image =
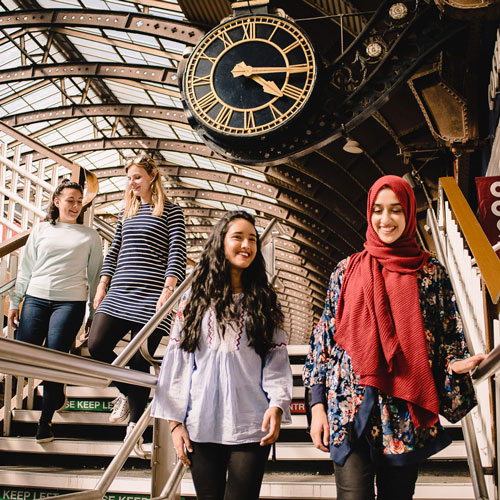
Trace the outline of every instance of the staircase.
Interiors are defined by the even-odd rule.
[[[93,488],[102,474],[102,470],[116,453],[125,435],[125,424],[109,424],[108,419],[112,401],[118,393],[114,387],[99,389],[76,386],[67,386],[68,401],[65,410],[54,416],[55,441],[45,444],[37,444],[33,438],[40,413],[37,409],[13,409],[11,436],[0,438],[0,452],[2,459],[0,470],[1,499],[31,499]],[[302,366],[308,346],[289,346],[294,382],[291,424],[283,427],[276,449],[276,461],[269,461],[261,492],[261,498],[304,499],[331,499],[336,497],[331,461],[327,455],[313,447],[308,436],[304,402],[304,389],[301,383]],[[451,445],[424,464],[414,499],[474,499],[471,481],[468,474],[465,450],[460,425],[447,424],[454,441]],[[114,500],[137,500],[150,497],[151,487],[150,461],[142,460],[133,452],[127,463],[113,483],[106,498]],[[188,472],[181,482],[181,494],[186,499],[195,497],[192,481]],[[145,450],[151,449],[151,429],[145,432]],[[38,386],[37,393],[41,393],[43,386]],[[87,355],[84,347],[80,354]],[[156,355],[161,354],[162,345]]]
[[[68,402],[66,409],[54,417],[56,440],[44,445],[35,443],[34,436],[39,414],[39,395],[42,387],[31,379],[26,386],[21,378],[14,389],[10,375],[3,378],[5,407],[0,412],[3,435],[0,439],[0,500],[31,500],[94,488],[121,445],[125,434],[124,425],[109,424],[107,416],[111,402],[118,393],[111,387],[103,388],[72,386],[67,387]],[[261,498],[281,499],[336,499],[335,481],[329,456],[313,447],[308,436],[301,376],[307,345],[293,345],[288,347],[294,378],[293,423],[283,428],[276,447],[275,460],[269,460],[261,492]],[[495,450],[490,401],[487,379],[480,388],[481,411],[476,412],[475,433],[479,438],[479,470],[488,474],[488,493],[477,495],[477,485],[470,477],[462,426],[444,423],[452,435],[453,443],[422,465],[414,499],[452,499],[495,498],[494,474]],[[15,277],[16,259],[9,253],[21,247],[30,227],[41,214],[41,207],[60,177],[57,168],[38,165],[38,179],[15,164],[17,174],[4,174],[0,194],[7,197],[12,207],[7,211],[14,216],[21,206],[21,211],[17,218],[22,224],[2,220],[12,233],[23,231],[15,245],[3,254],[0,270],[1,286]],[[133,452],[104,497],[110,500],[139,500],[151,497],[151,463]],[[498,341],[488,346],[480,320],[462,312],[465,324],[480,326],[471,345],[492,348]],[[482,311],[482,302],[465,277],[465,296],[476,310]],[[194,497],[194,488],[188,471],[181,480],[181,494],[185,499]],[[432,229],[436,239],[446,224],[451,228],[453,217],[441,213],[439,225]],[[471,276],[478,282],[481,296],[481,277],[469,261],[459,261],[457,268],[472,269]],[[110,229],[96,219],[96,227],[104,238],[109,238]],[[151,449],[151,427],[145,431],[146,451]],[[67,165],[75,177],[79,178],[79,170],[73,165]],[[40,180],[51,170],[53,177],[50,183]],[[77,353],[84,357],[89,356],[86,347],[81,347]],[[464,246],[458,253],[468,256],[468,249]],[[443,236],[443,246],[450,250],[451,246]],[[95,185],[87,194],[95,195],[98,189]],[[30,205],[35,192],[36,210]],[[500,335],[499,322],[496,318],[496,333]],[[165,348],[163,344],[156,355],[161,356]],[[6,153],[4,148],[0,153],[0,161]],[[0,292],[1,305],[6,292]],[[3,334],[13,335],[7,327]],[[9,404],[12,400],[14,409],[10,412]],[[21,191],[24,196],[15,198]],[[466,326],[472,334],[472,326]],[[31,144],[35,149],[42,146]],[[454,237],[460,244],[460,237]]]

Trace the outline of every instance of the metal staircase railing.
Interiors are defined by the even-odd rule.
[[[427,220],[432,232],[439,260],[446,266],[454,289],[468,343],[472,351],[489,353],[488,357],[481,363],[473,376],[478,402],[478,406],[465,418],[462,425],[475,497],[479,499],[497,499],[499,442],[498,433],[498,410],[500,402],[500,393],[497,388],[493,394],[492,378],[500,368],[500,319],[498,307],[500,299],[500,261],[491,246],[466,200],[453,178],[440,178],[440,185],[437,217],[432,209],[428,209]],[[492,406],[492,394],[496,403]]]

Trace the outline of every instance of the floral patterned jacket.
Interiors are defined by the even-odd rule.
[[[360,385],[358,376],[353,372],[350,356],[336,344],[334,337],[336,310],[343,278],[348,259],[341,261],[332,273],[326,297],[324,312],[312,335],[303,375],[304,386],[312,388],[312,404],[320,402],[325,403],[330,429],[330,453],[333,461],[342,466],[349,454],[352,443],[363,435],[369,440],[373,459],[395,465],[417,463],[446,447],[452,442],[440,423],[426,428],[415,428],[405,401],[380,393],[377,389]],[[474,391],[469,375],[450,374],[447,369],[451,361],[469,356],[460,317],[456,308],[455,297],[450,281],[442,265],[435,258],[430,258],[425,266],[416,273],[420,294],[420,303],[428,348],[428,355],[440,401],[440,413],[452,422],[458,421],[476,404]]]

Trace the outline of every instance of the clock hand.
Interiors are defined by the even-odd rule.
[[[277,73],[298,73],[305,72],[309,69],[307,64],[302,64],[294,65],[286,67],[253,67],[248,65],[243,61],[236,64],[231,72],[235,78],[240,76],[244,76],[249,77],[256,74]]]
[[[276,83],[272,81],[268,81],[261,77],[257,75],[251,75],[250,78],[258,83],[262,86],[263,91],[272,95],[279,97],[283,96],[282,92],[276,84]]]

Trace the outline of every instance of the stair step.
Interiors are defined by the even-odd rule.
[[[61,469],[51,470],[40,468],[0,467],[0,482],[3,486],[4,497],[13,500],[28,500],[32,497],[13,492],[22,492],[22,488],[16,486],[20,484],[29,484],[31,488],[48,489],[45,496],[65,490],[76,491],[87,489],[93,489],[104,471],[100,470],[65,470]],[[334,476],[272,473],[266,473],[262,486],[260,498],[277,499],[336,499]],[[421,476],[417,482],[414,500],[449,500],[469,500],[474,498],[471,482],[465,477],[449,477]],[[126,495],[149,495],[151,486],[151,470],[141,471],[122,471],[112,484],[107,496],[107,500],[132,500]],[[194,496],[194,487],[188,471],[181,482],[181,494],[188,497]],[[54,484],[58,484],[58,490],[52,490]],[[12,491],[7,497],[5,493]]]
[[[104,388],[95,388],[80,386],[68,386],[66,388],[66,395],[68,398],[79,399],[93,399],[106,398],[113,399],[117,397],[119,393],[118,388],[111,386]],[[299,399],[303,400],[305,396],[305,388],[302,386],[294,386],[292,395],[293,399]],[[43,394],[43,385],[37,387],[38,394]]]
[[[11,452],[75,455],[112,456],[116,454],[122,443],[121,441],[95,441],[80,439],[59,438],[49,443],[38,444],[33,437],[2,437],[0,441],[0,451]],[[277,442],[276,447],[276,460],[290,461],[295,460],[330,460],[329,455],[315,448],[309,443],[297,443]],[[430,460],[446,459],[447,460],[466,460],[466,452],[464,442],[454,441],[451,445],[433,456]],[[150,451],[152,443],[144,443],[145,451]],[[130,457],[136,457],[134,451]]]
[[[53,419],[53,423],[57,424],[80,425],[117,425],[126,426],[126,422],[118,423],[110,423],[108,419],[109,413],[105,412],[87,411],[63,411],[65,412],[55,413]],[[12,416],[13,421],[27,423],[35,423],[39,421],[41,412],[40,410],[13,410]],[[305,415],[292,415],[292,424],[283,424],[282,428],[287,429],[306,429],[307,425],[307,420]]]

